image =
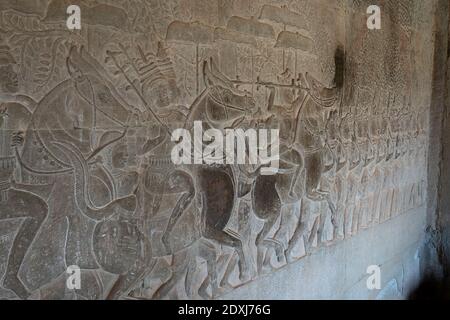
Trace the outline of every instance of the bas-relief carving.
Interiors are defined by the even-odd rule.
[[[428,130],[422,110],[411,101],[411,47],[414,15],[400,3],[389,1],[389,37],[369,34],[364,27],[345,30],[345,24],[365,26],[364,4],[359,1],[328,7],[320,1],[226,1],[133,1],[101,1],[95,6],[79,0],[87,19],[81,33],[69,33],[62,24],[65,12],[59,1],[2,2],[0,21],[0,147],[0,271],[2,275],[0,297],[10,299],[116,299],[213,298],[311,253],[319,246],[332,244],[424,204],[425,137]],[[248,165],[174,165],[170,158],[170,132],[177,128],[191,128],[193,121],[202,121],[204,128],[279,128],[281,141],[279,174],[262,176],[259,169]],[[66,289],[66,267],[77,264],[82,270],[82,289]],[[204,11],[203,2],[219,10]]]

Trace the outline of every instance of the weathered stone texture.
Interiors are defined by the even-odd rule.
[[[112,0],[86,1],[44,0],[0,1],[0,249],[0,298],[14,299],[201,298],[404,298],[420,278],[418,250],[425,230],[428,187],[428,164],[428,153],[436,153],[438,140],[428,142],[430,117],[440,110],[431,109],[436,1],[381,0],[382,30],[368,30],[366,9],[372,1],[284,0]],[[209,128],[276,128],[280,130],[282,172],[268,177],[253,167],[233,165],[176,165],[172,163],[170,133],[177,128],[190,128],[193,121],[201,121]],[[82,31],[68,31],[65,24],[67,5],[78,4],[82,12]],[[365,286],[367,265],[381,265],[383,290],[369,291]],[[73,265],[81,267],[82,289],[68,290],[66,267]]]

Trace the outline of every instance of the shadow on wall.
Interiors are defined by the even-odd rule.
[[[423,280],[413,292],[409,295],[408,300],[450,300],[450,282],[448,279],[444,280],[442,279],[440,280],[434,277],[428,277]]]

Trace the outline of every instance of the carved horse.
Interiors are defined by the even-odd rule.
[[[269,87],[269,93],[268,108],[269,118],[261,120],[266,127],[275,128],[279,129],[280,135],[279,166],[278,172],[274,175],[261,175],[259,170],[254,171],[253,174],[246,174],[253,182],[251,190],[252,207],[255,214],[258,218],[264,221],[263,229],[257,234],[256,245],[258,249],[257,260],[258,272],[268,262],[264,257],[263,247],[273,247],[275,251],[278,261],[281,262],[287,251],[283,244],[275,239],[266,239],[281,214],[282,205],[298,201],[302,195],[295,192],[303,166],[303,158],[296,146],[291,143],[290,138],[295,127],[294,120],[294,115],[295,109],[298,105],[300,97],[293,103],[293,107],[289,109],[281,106],[274,105],[275,95],[275,87]]]
[[[268,176],[256,175],[252,190],[252,199],[254,212],[261,219],[265,221],[263,228],[258,235],[256,241],[258,248],[262,245],[274,247],[279,262],[291,251],[298,238],[303,232],[303,227],[299,224],[286,249],[283,244],[273,239],[266,239],[281,213],[282,204],[300,200],[301,194],[295,195],[294,190],[301,172],[305,169],[305,192],[308,199],[315,201],[326,200],[332,212],[333,220],[336,212],[328,191],[320,190],[319,185],[322,174],[328,170],[324,162],[326,151],[324,142],[326,131],[327,117],[326,110],[332,108],[337,99],[336,90],[326,88],[310,75],[306,73],[306,77],[302,79],[305,85],[305,89],[301,91],[290,109],[274,106],[274,89],[269,87],[270,93],[268,111],[278,118],[279,126],[281,130],[280,163],[281,168],[276,176]],[[262,268],[263,264],[267,263],[263,257],[262,252],[258,249],[258,269]]]
[[[169,239],[176,224],[183,214],[195,195],[201,204],[201,214],[199,232],[201,238],[216,241],[220,244],[232,247],[238,255],[239,276],[242,280],[246,273],[245,260],[242,243],[238,235],[226,230],[227,225],[232,215],[238,194],[236,171],[231,165],[200,165],[192,165],[172,171],[167,180],[167,185],[161,189],[171,192],[181,192],[184,187],[184,195],[180,197],[172,212],[167,226],[162,237],[164,245],[169,248]],[[203,71],[206,87],[193,103],[185,123],[185,129],[190,130],[194,121],[202,121],[204,131],[211,128],[220,129],[232,128],[243,122],[246,118],[255,108],[255,102],[247,93],[234,88],[230,81],[205,61],[203,67]],[[171,278],[156,291],[155,296],[160,297],[165,296],[168,292],[182,277],[189,269],[189,261],[185,261],[183,265],[174,270]],[[207,253],[207,263],[208,275],[202,287],[204,292],[205,285],[210,283],[213,289],[213,295],[218,286],[216,282],[216,263],[215,254]],[[229,265],[222,279],[228,278],[234,266]]]
[[[102,199],[102,206],[95,205],[91,195],[90,188],[93,177],[100,178],[107,187],[113,184],[107,172],[95,158],[106,147],[119,140],[125,135],[128,121],[133,110],[121,97],[109,80],[104,69],[82,49],[78,50],[73,46],[67,59],[67,66],[70,78],[60,83],[39,102],[33,114],[25,139],[25,143],[22,151],[16,150],[16,154],[28,180],[34,183],[52,183],[59,192],[49,197],[50,209],[49,215],[54,223],[61,219],[67,220],[68,226],[64,251],[66,265],[77,265],[82,269],[96,269],[100,267],[112,273],[120,275],[126,274],[137,259],[131,258],[139,249],[140,244],[135,242],[134,247],[123,248],[115,242],[105,243],[103,237],[116,231],[120,233],[127,228],[134,236],[138,234],[135,223],[129,222],[136,208],[136,195],[131,195],[121,198],[116,198],[111,190],[107,190],[109,194]],[[86,237],[86,233],[95,235],[93,244],[90,236]],[[115,129],[110,131],[102,130],[102,126]],[[118,262],[114,256],[125,258]],[[96,133],[104,131],[98,138]],[[117,291],[125,290],[122,285]],[[53,274],[44,275],[51,278]]]
[[[304,158],[306,179],[305,184],[307,198],[314,201],[327,201],[332,214],[332,223],[336,226],[335,221],[336,209],[330,197],[330,192],[325,190],[321,190],[319,186],[322,174],[327,170],[324,161],[325,154],[326,128],[328,117],[328,112],[332,111],[338,98],[337,88],[328,88],[323,85],[308,73],[306,73],[306,94],[296,112],[296,126],[293,137],[294,143],[301,152]]]

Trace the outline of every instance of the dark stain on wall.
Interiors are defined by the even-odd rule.
[[[333,81],[337,88],[340,89],[343,87],[344,83],[345,62],[345,53],[342,47],[343,46],[338,46],[336,49],[334,57],[335,65],[335,74],[334,81]]]

